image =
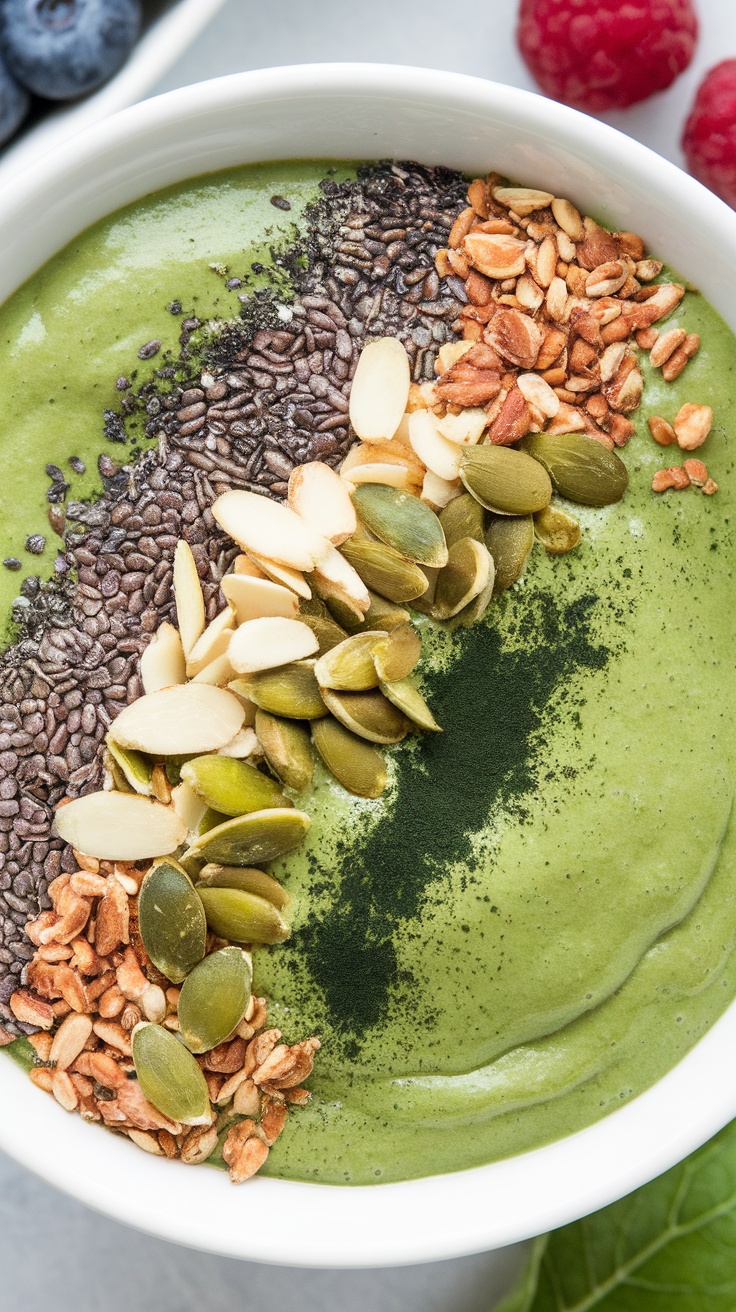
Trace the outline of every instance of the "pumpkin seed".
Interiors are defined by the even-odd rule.
[[[480,447],[461,448],[461,463],[460,476],[466,488],[485,508],[501,514],[522,515],[533,513],[549,503],[552,492],[552,485],[546,469],[525,452],[508,447],[485,445]]]
[[[314,743],[325,765],[341,785],[354,795],[370,798],[378,798],[386,788],[387,772],[383,755],[379,750],[352,732],[331,716],[313,723],[312,730]]]
[[[392,547],[384,543],[360,540],[354,537],[344,544],[341,550],[369,588],[395,603],[410,601],[422,595],[427,586],[427,575],[413,562],[404,557]]]
[[[141,751],[155,757],[202,753],[217,750],[232,740],[244,721],[244,710],[236,697],[224,689],[204,684],[189,683],[162,689],[139,698],[124,708],[115,720],[111,735],[120,746]]]
[[[337,624],[349,632],[363,623],[365,612],[355,599],[348,594],[344,587],[319,575],[315,572],[310,575],[310,579],[317,597],[325,603],[329,613]]]
[[[264,898],[281,910],[288,904],[289,897],[282,885],[262,870],[250,867],[231,867],[209,862],[199,873],[196,887],[210,887],[233,888],[252,893]]]
[[[168,782],[173,788],[181,783],[181,770],[183,765],[188,761],[195,758],[198,753],[188,753],[185,754],[166,756],[164,760],[164,766]]]
[[[373,652],[373,661],[379,682],[391,682],[404,679],[413,671],[421,656],[422,644],[420,635],[411,624],[407,623],[394,629],[391,633],[376,645]]]
[[[179,1032],[188,1049],[195,1054],[204,1053],[225,1041],[242,1020],[249,1006],[252,981],[252,962],[249,954],[238,947],[227,947],[209,954],[193,969],[182,986],[178,1003]]]
[[[76,849],[98,859],[116,861],[135,861],[164,856],[176,850],[185,839],[186,831],[184,824],[171,808],[151,799],[134,794],[110,791],[99,791],[72,800],[55,812],[54,833]]]
[[[377,538],[417,564],[425,564],[432,567],[442,567],[447,561],[447,549],[441,524],[436,514],[421,500],[395,487],[377,483],[366,483],[357,487],[352,495],[353,503],[362,522]]]
[[[289,804],[278,784],[255,767],[240,759],[213,755],[197,757],[182,767],[182,779],[196,791],[210,807],[228,816],[236,816],[270,807],[283,807]]]
[[[369,589],[370,605],[365,615],[365,624],[368,629],[381,630],[388,632],[410,620],[410,612]]]
[[[494,516],[490,522],[485,536],[486,545],[493,558],[495,566],[494,592],[499,593],[508,589],[521,577],[525,564],[534,542],[534,524],[531,516],[516,517]]]
[[[132,1055],[138,1081],[145,1096],[161,1113],[173,1121],[189,1125],[206,1125],[211,1122],[212,1116],[207,1086],[204,1075],[192,1054],[174,1034],[159,1025],[148,1022],[140,1022],[132,1033]]]
[[[135,793],[145,796],[151,796],[153,792],[151,780],[152,772],[152,763],[144,754],[133,749],[127,749],[114,742],[108,735],[106,742],[107,750],[123,774],[125,779]]]
[[[485,516],[483,506],[468,492],[464,492],[449,503],[440,513],[439,519],[449,548],[462,538],[470,537],[482,543],[484,539],[484,526]]]
[[[197,838],[188,849],[187,858],[226,865],[244,866],[269,862],[283,856],[301,843],[311,824],[307,814],[293,808],[273,808],[250,813],[223,823]]]
[[[446,620],[456,615],[487,587],[494,573],[493,561],[487,548],[473,538],[467,537],[455,542],[450,550],[448,563],[438,576],[432,612],[440,619]]]
[[[427,703],[412,681],[409,678],[391,682],[382,682],[380,686],[382,692],[388,700],[408,717],[412,724],[421,729],[431,731],[442,732],[441,727],[436,721]]]
[[[564,554],[574,549],[579,545],[581,538],[580,526],[577,520],[557,507],[551,505],[534,515],[534,529],[536,537],[550,554]]]
[[[481,620],[485,614],[492,600],[494,592],[494,574],[492,570],[489,575],[489,580],[486,586],[478,596],[460,611],[454,618],[453,624],[469,628]]]
[[[256,733],[263,749],[268,764],[284,785],[297,791],[302,791],[310,785],[313,776],[314,764],[309,733],[303,724],[281,717],[259,709],[256,716]]]
[[[338,721],[353,732],[369,741],[381,744],[396,743],[405,737],[409,729],[408,721],[393,704],[377,689],[365,692],[340,692],[324,689],[323,694],[325,703]]]
[[[579,504],[600,507],[619,501],[628,486],[628,474],[625,465],[618,455],[584,434],[576,433],[552,436],[543,433],[529,435],[524,441],[524,449],[547,470],[559,494]],[[536,510],[544,508],[538,506],[528,508]]]
[[[247,679],[238,679],[229,685],[232,691],[252,701],[258,708],[287,718],[312,720],[327,714],[314,673],[314,663],[305,661],[288,664],[275,670],[259,672]]]
[[[269,901],[257,895],[234,888],[207,887],[200,890],[208,925],[217,935],[237,943],[275,944],[285,941],[290,935],[290,929],[277,908]]]
[[[197,827],[196,832],[200,836],[208,833],[213,829],[225,823],[230,817],[208,806],[204,812]]]
[[[373,631],[369,630],[349,637],[316,662],[314,672],[320,686],[340,690],[361,691],[376,687],[379,680],[373,658],[374,649],[388,637],[385,631]]]
[[[333,619],[325,605],[325,615],[301,613],[301,619],[312,631],[318,643],[317,658],[321,656],[332,649],[349,634]]]
[[[155,966],[174,983],[180,983],[199,960],[204,956],[206,948],[206,923],[202,903],[188,876],[179,864],[170,859],[155,863],[145,877],[141,886],[138,902],[138,911],[140,934],[147,952]]]

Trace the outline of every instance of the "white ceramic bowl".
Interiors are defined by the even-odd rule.
[[[295,157],[412,158],[481,173],[490,168],[572,199],[584,209],[643,235],[654,250],[692,281],[736,330],[736,215],[702,187],[647,149],[597,121],[525,92],[453,74],[392,66],[328,65],[258,71],[204,83],[135,106],[69,141],[54,155],[32,166],[7,186],[0,207],[0,300],[83,228],[110,211],[168,183],[239,163]],[[159,1161],[65,1113],[8,1061],[0,1059],[0,1147],[56,1186],[120,1220],[172,1240],[228,1255],[309,1266],[369,1266],[423,1261],[499,1247],[573,1220],[618,1198],[674,1164],[736,1116],[736,1003],[687,1056],[653,1088],[597,1124],[552,1145],[485,1167],[412,1182],[355,1188],[259,1180],[237,1190],[219,1173]]]

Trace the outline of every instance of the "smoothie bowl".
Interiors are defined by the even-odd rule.
[[[734,342],[728,323],[735,219],[696,184],[613,131],[537,98],[446,74],[336,67],[230,78],[135,108],[70,145],[65,157],[15,182],[0,220],[8,263],[3,295],[3,680],[0,801],[3,918],[0,1087],[8,1151],[88,1202],[172,1238],[246,1256],[328,1264],[415,1260],[510,1242],[601,1205],[662,1170],[728,1120],[736,1102],[726,1069],[735,989],[732,808],[732,423]]]

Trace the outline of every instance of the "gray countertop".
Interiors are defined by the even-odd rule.
[[[210,1312],[232,1308],[242,1312],[353,1312],[489,1312],[512,1280],[524,1253],[521,1248],[416,1267],[367,1271],[307,1271],[244,1263],[182,1249],[123,1227],[92,1212],[54,1191],[0,1154],[0,1306],[10,1312]],[[485,4],[457,9],[440,0],[373,0],[367,7],[344,0],[282,0],[278,5],[257,5],[251,0],[230,0],[212,24],[154,90],[163,91],[222,73],[279,64],[316,61],[359,60],[414,64],[466,72],[521,86],[532,86],[512,39],[518,0],[486,0]],[[680,163],[678,140],[684,115],[703,70],[736,51],[736,11],[731,0],[699,0],[703,32],[695,64],[669,91],[630,111],[606,116],[617,126]]]

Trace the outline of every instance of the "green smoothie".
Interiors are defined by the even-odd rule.
[[[290,1121],[265,1164],[266,1174],[321,1182],[367,1184],[473,1167],[551,1141],[599,1119],[655,1082],[698,1040],[736,995],[735,839],[731,817],[734,788],[733,572],[736,463],[727,443],[736,422],[736,341],[712,309],[691,292],[667,324],[700,333],[703,348],[674,385],[642,364],[647,384],[634,438],[624,452],[631,485],[622,502],[598,511],[569,507],[582,524],[582,544],[572,555],[554,558],[535,547],[523,582],[494,602],[483,625],[450,633],[424,622],[423,688],[445,732],[402,744],[390,753],[392,785],[379,802],[351,798],[323,772],[299,803],[314,819],[306,846],[272,867],[292,896],[293,938],[283,946],[254,951],[255,988],[269,998],[269,1018],[290,1041],[318,1032],[323,1043],[310,1083],[314,1101]],[[94,472],[103,407],[115,405],[114,379],[130,372],[139,345],[155,336],[172,347],[180,329],[165,308],[174,297],[199,316],[236,314],[238,301],[208,264],[220,260],[237,275],[271,242],[263,228],[287,232],[327,166],[281,164],[201,179],[143,201],[84,234],[0,310],[4,371],[0,435],[6,471],[1,490],[5,555],[44,525],[42,463],[83,455]],[[709,403],[716,418],[702,455],[719,486],[718,495],[651,493],[651,478],[668,458],[646,432],[650,413],[672,418],[685,400]],[[290,215],[268,206],[272,192],[290,197]],[[2,579],[4,605],[17,590],[17,575]]]

